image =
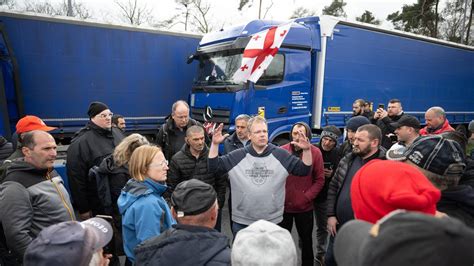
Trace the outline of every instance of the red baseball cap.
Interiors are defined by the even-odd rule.
[[[50,131],[56,129],[56,127],[50,127],[45,124],[39,117],[31,115],[28,115],[19,120],[17,124],[16,125],[16,130],[18,134],[20,134],[31,131],[35,130]]]

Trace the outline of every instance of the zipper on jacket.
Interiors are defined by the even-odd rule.
[[[50,171],[48,171],[46,175],[46,178],[52,183],[59,195],[63,204],[67,210],[71,218],[71,221],[75,221],[74,217],[66,201],[65,200],[63,195],[55,183],[52,179],[50,175]]]

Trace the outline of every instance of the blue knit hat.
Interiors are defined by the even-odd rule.
[[[347,124],[346,122],[346,127],[347,129],[355,132],[359,127],[363,125],[370,124],[370,120],[364,116],[355,116],[348,120]]]

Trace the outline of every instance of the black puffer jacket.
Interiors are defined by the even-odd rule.
[[[352,152],[341,159],[332,180],[330,182],[328,190],[327,201],[327,213],[328,217],[336,215],[336,202],[343,183],[348,171],[354,160],[357,155]],[[376,159],[385,159],[385,155],[386,151],[383,147],[379,147],[379,150]]]
[[[103,213],[103,209],[97,195],[97,187],[95,181],[88,178],[89,170],[94,166],[98,166],[106,156],[112,154],[113,150],[122,140],[124,136],[120,130],[116,128],[106,129],[101,128],[90,121],[86,126],[79,131],[73,139],[68,149],[66,166],[73,200],[76,207],[80,213],[84,213],[88,211],[92,210],[93,214]]]
[[[159,236],[145,241],[135,249],[136,265],[181,265],[198,266],[202,265],[213,266],[217,266],[230,265],[231,251],[229,247],[229,239],[223,234],[213,229],[199,226],[176,224],[171,228]]]
[[[189,145],[185,145],[181,150],[173,156],[170,163],[168,175],[167,184],[172,192],[177,185],[182,182],[191,179],[198,179],[214,187],[217,194],[219,207],[222,208],[224,203],[228,176],[225,174],[220,176],[214,173],[209,173],[207,161],[209,149],[205,146],[198,159],[192,155],[189,149]]]

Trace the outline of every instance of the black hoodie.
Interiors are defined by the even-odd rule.
[[[51,225],[61,222],[75,220],[74,212],[67,192],[63,184],[62,178],[54,171],[50,171],[47,169],[38,169],[21,159],[12,162],[8,169],[6,177],[0,186],[0,217],[4,231],[6,240],[10,249],[21,259],[25,251],[30,242],[37,236],[42,229]]]

